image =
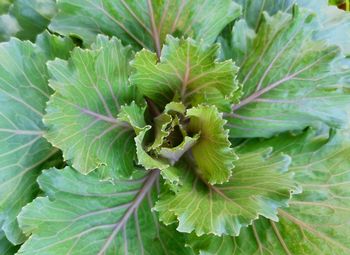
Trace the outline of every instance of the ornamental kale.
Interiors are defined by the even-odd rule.
[[[350,254],[350,58],[350,15],[323,0],[220,0],[215,1],[183,0],[6,0],[0,3],[0,142],[0,255],[66,255],[170,254],[177,255],[210,254],[227,255],[284,254],[289,255]]]

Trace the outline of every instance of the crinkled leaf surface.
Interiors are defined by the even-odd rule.
[[[188,105],[209,102],[218,106],[227,98],[228,105],[232,95],[238,88],[235,78],[238,68],[229,60],[222,62],[217,62],[218,45],[207,46],[201,42],[197,42],[190,39],[179,39],[168,36],[159,63],[156,54],[148,50],[143,50],[137,53],[135,59],[132,64],[135,69],[135,71],[130,78],[131,82],[137,86],[141,93],[154,101],[158,106],[163,107],[175,98],[180,98],[183,104]]]
[[[348,123],[348,117],[347,110],[350,100],[345,88],[350,75],[350,64],[348,59],[344,59],[340,53],[338,48],[321,41],[315,41],[311,38],[318,25],[306,11],[301,11],[295,8],[293,14],[279,13],[272,17],[265,15],[265,20],[258,32],[249,54],[244,60],[241,65],[238,77],[243,84],[243,96],[240,103],[233,107],[234,113],[228,115],[229,122],[228,126],[231,127],[231,137],[268,137],[280,132],[288,130],[299,130],[310,125],[317,125],[320,121],[334,127],[345,127]]]
[[[115,185],[109,182],[100,181],[95,173],[85,176],[68,167],[63,170],[51,169],[45,172],[39,178],[40,187],[48,194],[52,201],[46,197],[37,198],[23,209],[19,217],[20,224],[26,234],[33,234],[21,248],[18,254],[44,254],[48,255],[65,254],[108,254],[112,255],[125,254],[192,254],[184,247],[182,235],[173,229],[165,226],[158,222],[156,213],[151,211],[154,200],[157,196],[156,185],[158,181],[159,171],[150,172],[146,175],[140,173],[132,180],[118,180]]]
[[[148,170],[157,169],[161,170],[167,168],[168,166],[167,162],[163,160],[155,158],[148,154],[147,149],[146,143],[149,133],[151,126],[146,124],[144,117],[146,107],[141,107],[133,102],[129,105],[123,106],[119,115],[119,119],[123,120],[131,125],[137,135],[134,139],[136,147],[137,163],[143,167]]]
[[[280,136],[255,147],[274,146],[277,152],[282,150],[290,154],[293,158],[292,164],[290,168],[295,174],[295,179],[302,185],[303,193],[292,197],[289,208],[279,209],[279,222],[275,223],[265,219],[260,219],[254,222],[252,227],[242,230],[240,236],[232,239],[231,237],[219,238],[212,236],[207,236],[201,239],[192,236],[191,245],[197,251],[201,250],[201,254],[216,254],[225,255],[240,254],[244,255],[263,254],[287,254],[310,255],[328,254],[341,255],[350,253],[349,233],[350,225],[350,205],[349,201],[350,192],[349,188],[350,174],[349,169],[350,137],[348,131],[338,131],[329,138],[321,134],[311,134],[295,137],[288,135]]]
[[[58,14],[50,25],[50,29],[66,35],[71,34],[77,35],[82,38],[84,42],[89,44],[93,42],[96,34],[100,33],[120,38],[126,44],[130,44],[139,48],[155,49],[159,56],[161,47],[167,34],[184,35],[204,40],[208,43],[212,43],[223,28],[227,24],[240,14],[240,6],[230,0],[214,1],[208,1],[194,0],[190,1],[174,0],[94,0],[82,1],[58,0],[58,6],[59,10]]]
[[[86,174],[100,166],[99,170],[101,177],[105,178],[130,175],[133,169],[135,154],[135,146],[133,141],[135,134],[131,126],[124,121],[117,119],[122,105],[137,99],[135,89],[130,87],[128,83],[129,63],[132,53],[129,47],[123,47],[120,41],[114,38],[110,40],[103,36],[98,36],[92,50],[74,49],[68,61],[57,59],[47,64],[51,75],[50,86],[56,91],[49,101],[44,121],[48,128],[48,132],[45,137],[53,144],[63,150],[64,158],[72,163],[73,167],[82,173]]]
[[[9,40],[10,37],[13,36],[23,39],[35,40],[36,36],[44,30],[48,25],[51,19],[56,13],[56,4],[54,0],[14,0],[12,4],[9,6],[8,13],[3,13],[0,17],[0,41],[4,41]]]
[[[293,174],[287,170],[290,163],[290,157],[279,153],[275,155],[271,156],[271,149],[259,150],[251,150],[247,145],[242,153],[237,152],[240,159],[235,162],[235,168],[230,181],[220,185],[214,185],[204,184],[198,176],[194,173],[192,169],[178,166],[177,170],[180,175],[178,181],[172,175],[170,175],[169,181],[177,181],[181,184],[172,191],[164,192],[156,204],[155,209],[160,212],[160,218],[165,224],[178,223],[177,230],[181,232],[194,232],[199,235],[212,233],[216,235],[228,234],[229,235],[238,235],[242,227],[248,225],[260,215],[262,215],[273,220],[277,220],[277,207],[286,206],[292,191],[298,191],[293,178]],[[169,174],[173,174],[177,172],[173,171]]]
[[[187,110],[186,115],[191,119],[188,127],[189,133],[199,134],[198,142],[191,148],[192,153],[198,167],[197,173],[205,180],[212,184],[222,184],[230,179],[234,165],[233,161],[237,159],[235,154],[228,139],[228,130],[223,129],[226,121],[222,119],[222,114],[218,112],[217,108],[214,106],[207,106],[201,105]]]
[[[47,85],[48,76],[46,66],[46,61],[50,58],[50,54],[46,54],[43,50],[29,42],[22,42],[16,39],[12,39],[8,42],[0,44],[0,158],[0,225],[9,240],[14,243],[17,244],[23,241],[23,236],[17,225],[16,217],[22,207],[29,202],[36,196],[38,189],[35,181],[41,169],[45,166],[45,162],[50,159],[54,159],[57,152],[42,136],[45,129],[42,122],[45,107],[51,93],[51,89]]]

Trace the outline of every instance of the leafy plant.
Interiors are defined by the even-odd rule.
[[[350,254],[350,170],[349,93],[350,75],[350,15],[329,5],[326,0],[280,0],[162,1],[141,0],[37,1],[7,0],[0,5],[0,53],[0,254],[47,255],[78,254],[215,254],[223,255],[284,254]]]

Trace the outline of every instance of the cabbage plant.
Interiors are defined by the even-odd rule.
[[[0,254],[39,255],[164,255],[216,254],[221,255],[341,255],[350,254],[350,111],[350,14],[329,5],[325,0],[102,0],[7,0],[0,3],[0,143]]]

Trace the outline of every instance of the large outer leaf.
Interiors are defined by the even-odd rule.
[[[12,5],[9,6],[8,13],[3,13],[0,17],[0,41],[10,40],[8,39],[12,36],[15,36],[21,39],[27,39],[34,40],[38,34],[44,30],[47,26],[52,18],[56,13],[56,4],[54,0],[14,0]]]
[[[13,39],[8,42],[0,44],[0,158],[0,226],[4,231],[8,239],[13,243],[18,244],[24,240],[22,234],[17,225],[16,217],[21,208],[35,197],[38,189],[35,181],[45,162],[54,156],[58,150],[51,147],[42,136],[45,129],[41,120],[44,113],[45,107],[51,92],[47,84],[47,76],[46,61],[51,57],[29,42],[21,42],[17,39]]]
[[[273,15],[279,11],[290,12],[294,4],[304,7],[317,14],[317,19],[321,26],[319,31],[314,34],[314,38],[321,38],[341,47],[345,55],[350,55],[350,46],[349,42],[350,38],[350,15],[344,11],[334,6],[328,6],[328,0],[266,0],[262,1],[250,0],[234,0],[243,7],[243,12],[242,19],[244,19],[253,30],[258,30],[263,18],[263,13],[265,10],[268,14]],[[226,52],[228,57],[231,55],[230,52]],[[232,36],[235,37],[235,31]],[[229,42],[232,39],[227,38]],[[236,45],[232,45],[232,47],[236,47]]]
[[[176,97],[180,98],[185,105],[195,105],[201,103],[210,103],[219,106],[226,100],[228,104],[231,96],[238,88],[235,78],[238,70],[231,60],[220,62],[216,62],[219,45],[207,46],[201,42],[197,42],[190,39],[179,39],[168,36],[159,63],[156,54],[148,50],[143,50],[137,53],[132,65],[136,69],[130,78],[131,82],[136,85],[142,94],[150,98],[162,108]],[[228,111],[231,111],[229,106]]]
[[[133,162],[135,155],[135,146],[133,141],[134,131],[127,123],[116,119],[122,105],[137,99],[134,88],[130,87],[128,83],[129,63],[132,53],[129,47],[123,47],[120,41],[114,38],[110,40],[103,36],[99,36],[92,50],[73,49],[72,56],[69,61],[57,60],[48,63],[51,76],[50,85],[57,92],[50,98],[44,120],[49,129],[45,137],[53,144],[63,150],[63,154],[66,160],[72,161],[72,165],[79,171],[86,174],[99,166],[104,165],[99,170],[102,177],[113,177],[130,175],[133,169]]]
[[[240,14],[240,7],[230,0],[212,1],[208,0],[204,1],[200,0],[185,1],[181,0],[95,0],[81,1],[59,0],[58,5],[59,11],[57,15],[50,26],[52,30],[65,34],[75,34],[82,38],[88,44],[92,43],[96,34],[101,33],[109,35],[114,35],[121,39],[125,44],[131,44],[139,48],[155,49],[159,56],[161,47],[167,34],[184,35],[194,37],[197,39],[203,39],[208,43],[212,43],[222,28]]]
[[[244,94],[241,102],[233,107],[234,113],[228,116],[231,129],[231,137],[268,137],[274,134],[288,130],[302,129],[307,126],[324,122],[331,126],[340,127],[348,124],[348,116],[346,110],[350,102],[350,97],[344,90],[350,75],[350,62],[341,56],[337,47],[329,46],[324,42],[312,41],[312,33],[318,26],[307,12],[295,9],[293,16],[285,13],[279,13],[272,17],[265,15],[265,23],[261,27],[255,39],[249,54],[241,65],[238,78],[242,81]]]
[[[230,255],[237,254],[246,255],[261,254],[314,255],[325,254],[339,255],[350,254],[350,244],[349,240],[350,230],[350,174],[349,170],[350,138],[349,131],[339,131],[328,140],[328,136],[321,135],[304,135],[297,137],[285,135],[257,145],[256,149],[265,146],[274,146],[278,152],[282,150],[294,157],[290,169],[295,172],[295,179],[302,185],[303,193],[293,197],[289,208],[279,210],[279,216],[280,221],[276,223],[263,219],[254,222],[254,226],[245,230],[236,238],[217,238],[210,236],[200,239],[193,237],[191,246],[195,247],[195,250],[202,250],[201,254],[211,254]]]
[[[286,206],[290,197],[290,193],[297,190],[293,178],[293,174],[287,170],[291,159],[285,155],[277,153],[271,157],[271,149],[257,150],[253,150],[248,146],[242,152],[238,151],[237,153],[240,159],[235,162],[235,167],[231,179],[227,182],[221,185],[214,185],[206,184],[197,176],[193,173],[193,169],[177,167],[178,180],[172,176],[167,180],[172,181],[174,180],[181,185],[174,188],[175,192],[171,191],[165,192],[161,195],[160,200],[156,203],[155,210],[159,211],[161,220],[166,224],[178,222],[177,230],[181,232],[185,232],[189,233],[193,231],[198,235],[212,233],[218,235],[226,234],[231,235],[238,235],[241,228],[250,224],[261,215],[277,221],[277,207]],[[170,174],[176,174],[175,170]]]
[[[55,255],[60,254],[97,254],[101,255],[138,254],[152,255],[165,254],[191,254],[184,246],[182,236],[173,229],[166,227],[158,222],[157,214],[151,211],[153,201],[158,195],[154,184],[158,181],[159,171],[154,171],[145,176],[141,175],[132,180],[117,181],[115,186],[109,182],[101,182],[96,174],[85,176],[68,167],[63,170],[52,169],[45,172],[39,179],[40,187],[50,196],[53,201],[46,197],[38,198],[24,208],[19,217],[20,224],[26,234],[34,233],[21,248],[18,254],[30,255],[35,254]]]

